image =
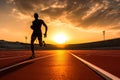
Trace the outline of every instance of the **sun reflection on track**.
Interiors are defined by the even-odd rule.
[[[60,50],[56,51],[56,56],[54,58],[53,66],[54,65],[56,66],[52,68],[52,71],[55,76],[55,78],[54,76],[55,80],[59,79],[60,80],[64,79],[64,80],[68,78],[66,78],[67,74],[66,71],[67,73],[66,69],[67,71],[67,66],[65,66],[67,63],[67,58],[65,54],[66,54],[65,51],[61,51]]]

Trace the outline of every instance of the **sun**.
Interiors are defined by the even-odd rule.
[[[66,35],[62,34],[56,34],[53,39],[54,39],[55,42],[59,44],[61,44],[65,43],[67,39]]]

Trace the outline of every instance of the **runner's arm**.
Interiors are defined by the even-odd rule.
[[[44,37],[47,37],[47,34],[48,28],[44,21],[43,20],[43,24],[45,28],[45,30]]]

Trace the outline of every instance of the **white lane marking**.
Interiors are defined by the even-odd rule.
[[[0,60],[12,59],[24,57],[28,56],[30,55],[23,55],[23,56],[11,57],[4,58],[0,58]]]
[[[5,57],[1,58],[0,59],[1,60],[12,59],[14,59],[24,57],[28,57],[32,55],[23,55],[21,56],[22,55],[19,56],[15,57],[17,56],[14,57],[10,56],[12,57],[3,58]],[[40,56],[42,55],[38,55],[38,57]]]
[[[44,56],[32,59],[28,60],[18,63],[15,64],[10,66],[6,67],[0,69],[0,72],[7,70],[11,68],[16,67],[20,65],[24,64],[35,61],[37,60],[46,58],[54,56],[55,55],[46,55],[48,56]]]
[[[70,54],[82,62],[90,68],[96,72],[107,80],[120,80],[120,78],[102,69],[87,61],[77,56],[71,52],[69,52]]]

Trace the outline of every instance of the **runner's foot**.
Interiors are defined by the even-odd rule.
[[[36,58],[34,57],[36,56],[32,54],[32,56],[30,56],[30,59]]]

